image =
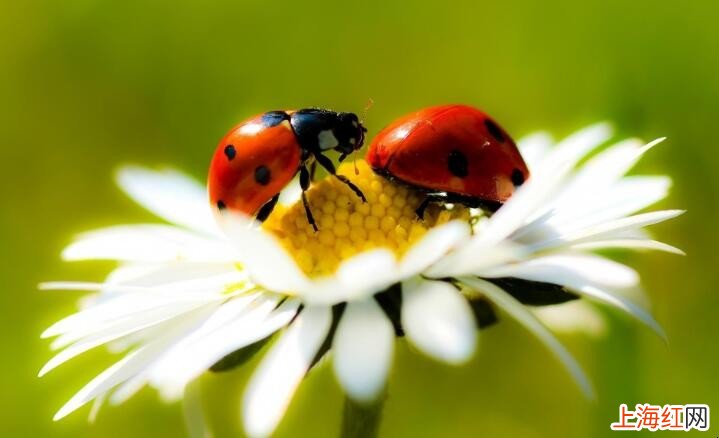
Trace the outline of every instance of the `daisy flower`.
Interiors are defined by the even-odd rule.
[[[593,389],[575,361],[541,321],[562,320],[555,311],[552,318],[536,314],[527,305],[557,304],[580,297],[608,304],[634,316],[663,336],[661,328],[646,311],[628,299],[624,291],[638,287],[638,276],[633,269],[592,253],[599,248],[654,249],[680,253],[676,248],[652,240],[642,228],[681,214],[675,210],[634,214],[666,196],[670,183],[666,177],[624,176],[645,151],[661,140],[647,144],[627,139],[583,160],[611,137],[608,125],[590,126],[555,145],[546,134],[535,134],[518,143],[533,175],[492,218],[461,206],[431,207],[422,222],[414,216],[422,195],[374,174],[363,161],[341,166],[339,172],[348,176],[364,192],[368,203],[362,203],[339,181],[327,178],[314,184],[307,195],[321,231],[315,233],[306,220],[303,206],[289,195],[261,227],[242,217],[226,215],[214,220],[204,187],[179,172],[126,167],[117,174],[120,187],[140,204],[173,225],[122,225],[84,234],[62,252],[65,260],[113,259],[121,263],[103,283],[58,282],[41,285],[46,289],[89,290],[96,293],[82,301],[82,309],[48,328],[42,336],[55,338],[51,348],[62,350],[41,369],[41,375],[80,354],[101,345],[129,353],[82,388],[54,417],[59,419],[94,399],[93,414],[105,400],[118,404],[149,383],[168,400],[196,397],[193,381],[208,369],[220,370],[245,361],[276,332],[281,332],[263,357],[244,394],[241,412],[247,433],[256,437],[273,432],[304,376],[323,356],[330,356],[334,372],[350,399],[371,404],[383,391],[391,364],[396,336],[403,336],[420,352],[454,365],[471,359],[477,344],[477,326],[494,322],[497,307],[524,325],[555,353],[589,397]],[[192,422],[189,429],[202,431],[201,422]]]

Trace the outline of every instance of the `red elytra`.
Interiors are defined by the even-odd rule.
[[[424,109],[404,116],[392,123],[378,134],[369,147],[367,159],[372,168],[381,175],[415,187],[427,193],[429,200],[461,203],[471,207],[482,207],[491,211],[498,209],[529,176],[529,171],[516,145],[509,135],[486,114],[478,109],[464,105],[444,105]]]
[[[340,161],[363,145],[365,129],[354,113],[343,113],[313,108],[294,111],[272,111],[250,118],[231,129],[220,141],[214,154],[208,174],[208,189],[210,201],[218,214],[226,210],[253,216],[262,221],[272,212],[281,191],[299,172],[305,207],[309,223],[317,229],[304,193],[309,187],[312,178],[307,166],[315,161],[332,175],[339,179],[364,200],[362,192],[343,175],[336,175],[334,165],[330,159],[323,155],[328,149],[340,152]]]
[[[234,127],[221,139],[212,160],[208,177],[208,188],[211,202],[221,210],[225,208],[248,215],[253,215],[267,202],[290,182],[297,172],[301,157],[301,150],[289,123],[280,123],[274,126],[266,126],[263,122],[263,115],[258,115]]]

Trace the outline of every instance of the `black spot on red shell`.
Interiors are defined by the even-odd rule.
[[[452,175],[462,178],[466,177],[468,174],[468,163],[467,159],[464,154],[460,151],[455,149],[450,152],[448,156],[448,169]]]
[[[500,143],[504,142],[505,137],[501,129],[495,122],[488,118],[484,120],[485,126],[491,135]]]
[[[216,204],[218,210],[222,210],[226,209],[226,205],[222,200],[218,200]]]
[[[517,187],[522,185],[523,184],[525,180],[524,175],[519,169],[514,169],[512,172],[511,176],[511,180],[513,184]]]
[[[224,149],[224,153],[228,160],[230,160],[230,161],[234,159],[236,155],[236,150],[234,146],[230,144],[226,145]]]
[[[262,116],[262,120],[263,124],[267,127],[273,127],[281,123],[286,120],[290,120],[290,116],[286,112],[282,111],[271,111],[266,113]]]
[[[268,167],[264,165],[260,165],[255,169],[254,176],[256,182],[261,185],[266,185],[270,183],[271,177],[271,173]]]

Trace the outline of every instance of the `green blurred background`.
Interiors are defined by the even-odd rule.
[[[112,171],[119,163],[172,164],[203,179],[214,144],[233,123],[268,109],[319,106],[361,112],[371,98],[375,103],[365,118],[371,134],[404,112],[432,104],[462,102],[485,108],[517,137],[536,129],[548,129],[561,136],[598,119],[615,121],[619,134],[670,138],[641,162],[638,172],[671,174],[676,184],[664,207],[687,208],[687,215],[653,229],[660,238],[686,250],[688,257],[651,253],[623,257],[640,270],[656,316],[671,337],[669,349],[646,328],[604,309],[610,328],[607,337],[561,336],[597,385],[598,402],[587,403],[555,360],[523,329],[509,320],[482,333],[480,353],[470,365],[447,369],[399,345],[382,432],[384,436],[438,437],[443,436],[607,436],[619,403],[709,403],[719,424],[717,286],[718,152],[715,131],[719,117],[719,1],[678,2],[605,0],[544,2],[519,1],[395,2],[370,0],[357,7],[343,2],[270,2],[233,0],[216,2],[1,0],[0,5],[0,169],[3,206],[0,211],[0,338],[3,352],[0,364],[0,436],[177,437],[184,433],[180,405],[166,405],[149,389],[122,406],[103,409],[94,425],[86,424],[87,408],[54,425],[51,415],[85,382],[111,361],[102,350],[75,360],[39,381],[35,373],[52,353],[39,335],[48,324],[75,309],[77,294],[36,291],[36,283],[50,279],[100,279],[111,266],[105,263],[62,264],[58,254],[76,232],[100,225],[155,220],[123,196],[113,184]],[[313,372],[300,390],[278,432],[279,436],[334,436],[339,428],[342,395],[328,367]],[[218,437],[238,434],[238,399],[249,370],[203,378],[204,393]]]

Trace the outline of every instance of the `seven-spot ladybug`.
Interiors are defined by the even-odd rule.
[[[340,161],[363,145],[365,130],[355,114],[338,112],[312,108],[295,111],[271,111],[246,120],[229,131],[221,140],[212,159],[208,179],[210,201],[220,212],[225,209],[255,216],[260,221],[265,220],[272,211],[279,197],[279,193],[299,171],[303,202],[309,223],[318,230],[304,192],[308,189],[311,179],[311,173],[307,166],[317,163],[348,186],[365,202],[364,194],[344,176],[336,174],[334,164],[322,153],[331,149],[340,152]]]
[[[471,207],[478,207],[490,212],[496,211],[529,176],[529,171],[514,142],[507,133],[482,111],[465,105],[447,105],[427,108],[400,118],[380,132],[370,145],[367,155],[368,162],[377,173],[393,180],[413,186],[426,193],[425,199],[416,211],[421,219],[429,202],[448,203],[458,203]]]

